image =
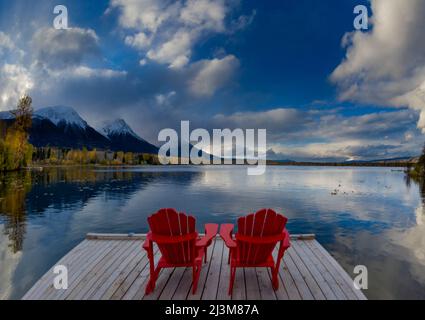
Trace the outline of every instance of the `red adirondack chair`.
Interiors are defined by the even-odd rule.
[[[193,267],[193,278],[192,293],[196,292],[203,259],[207,260],[207,247],[211,244],[213,239],[217,235],[218,228],[218,224],[205,224],[205,236],[200,238],[195,228],[196,219],[183,213],[179,213],[174,209],[169,208],[165,209],[161,209],[156,213],[147,218],[150,228],[150,230],[142,247],[147,251],[150,265],[150,278],[145,290],[146,294],[151,293],[155,288],[156,281],[160,271],[162,268],[189,267]],[[156,267],[154,264],[153,242],[157,244],[162,255]]]
[[[235,278],[236,268],[255,267],[266,267],[271,269],[273,290],[277,290],[279,285],[278,276],[279,267],[285,251],[290,247],[290,239],[288,231],[285,228],[287,218],[270,209],[263,209],[255,213],[238,219],[238,231],[233,238],[233,224],[222,224],[220,228],[220,235],[229,249],[229,261],[231,270],[230,274],[229,295],[231,295]],[[277,243],[280,243],[276,263],[273,258],[272,253]]]

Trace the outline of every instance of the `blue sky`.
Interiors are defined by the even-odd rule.
[[[419,154],[424,141],[422,132],[425,123],[425,68],[425,50],[423,30],[425,26],[425,3],[420,0],[405,1],[401,0],[325,0],[250,1],[236,0],[145,0],[61,1],[68,8],[69,30],[55,30],[52,26],[56,1],[8,1],[0,0],[0,110],[12,109],[21,93],[28,92],[33,98],[35,108],[53,105],[68,105],[73,107],[95,127],[101,120],[124,118],[141,136],[156,144],[159,130],[170,127],[177,128],[182,120],[190,120],[192,127],[217,128],[267,128],[270,157],[300,160],[340,160],[402,157]],[[364,31],[353,30],[354,6],[363,4],[368,7],[369,29]]]

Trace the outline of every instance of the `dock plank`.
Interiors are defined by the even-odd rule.
[[[108,300],[132,270],[133,270],[144,254],[141,249],[139,244],[136,243],[132,248],[128,256],[124,258],[120,265],[116,268],[108,279],[99,287],[95,291],[90,297],[90,299],[95,300]]]
[[[63,300],[71,291],[74,286],[78,283],[80,275],[84,275],[87,269],[92,263],[96,261],[101,254],[109,249],[109,247],[115,245],[112,243],[94,242],[93,246],[89,247],[84,254],[77,259],[72,260],[69,264],[64,264],[68,269],[68,289],[64,290],[55,290],[52,283],[50,286],[43,294],[46,299]]]
[[[53,270],[54,266],[48,270],[22,298],[24,300],[38,299],[42,294],[43,290],[47,289],[48,286],[52,284],[54,276]],[[69,263],[75,256],[77,260],[79,256],[80,256],[87,252],[85,251],[88,246],[94,245],[93,242],[82,241],[75,247],[66,255],[59,260],[55,265],[61,265]]]
[[[186,269],[185,267],[180,267],[182,268],[175,268],[175,269],[170,278],[168,284],[164,289],[159,298],[159,300],[171,300],[180,283],[181,280]]]
[[[302,261],[304,265],[306,270],[308,270],[319,287],[323,294],[327,300],[336,300],[337,298],[329,285],[325,280],[322,274],[314,263],[310,258],[306,251],[302,249],[299,242],[294,242],[292,246],[293,250],[297,253],[297,255]]]
[[[277,290],[275,290],[275,293],[277,300],[289,300],[289,296],[286,289],[284,284],[282,280],[278,275],[279,286]],[[271,284],[272,274],[270,270],[271,269],[267,269],[269,277],[270,282]]]
[[[291,249],[288,249],[284,257],[284,262],[286,266],[289,273],[290,273],[303,300],[314,300],[315,298],[308,285],[307,284],[305,279],[297,267],[290,254],[289,253]]]
[[[293,278],[289,271],[287,266],[286,265],[286,256],[284,256],[279,269],[279,276],[281,280],[285,287],[288,297],[289,300],[300,300],[302,299],[298,289]],[[276,259],[278,254],[278,248],[276,247],[273,253],[274,258]]]
[[[244,269],[242,268],[237,268],[236,271],[235,279],[233,289],[232,296],[232,300],[246,300],[246,289],[245,282]]]
[[[219,280],[217,296],[217,300],[227,300],[231,298],[228,292],[230,276],[230,265],[228,264],[229,252],[228,248],[224,246],[223,250],[223,254],[221,264],[221,270]]]
[[[221,261],[222,263],[224,245],[223,241],[216,241],[214,246],[214,250],[211,258],[209,271],[207,279],[204,285],[201,300],[215,300],[217,296],[219,280],[221,269]]]
[[[312,274],[311,274],[309,270],[305,265],[302,258],[301,258],[293,248],[293,247],[296,242],[292,242],[292,246],[291,248],[287,250],[287,254],[290,256],[297,268],[299,270],[311,292],[316,300],[326,300],[326,297]]]
[[[260,288],[259,285],[257,275],[255,268],[244,268],[245,278],[246,290],[247,296],[247,300],[261,300]]]
[[[129,289],[130,287],[145,268],[149,268],[149,262],[146,254],[144,254],[142,259],[138,262],[136,266],[120,284],[119,286],[111,296],[110,299],[113,300],[118,300],[122,299],[122,298]]]
[[[87,271],[80,278],[80,280],[76,286],[70,290],[68,295],[65,299],[74,300],[78,300],[89,291],[96,282],[98,278],[102,276],[103,271],[115,260],[112,258],[116,258],[116,254],[119,257],[120,252],[122,252],[131,244],[124,242],[118,242],[115,246],[110,248],[103,253],[93,264],[87,267]]]
[[[305,243],[305,245],[309,246],[311,251],[317,258],[324,265],[331,275],[335,281],[340,287],[344,294],[348,300],[358,300],[358,298],[353,291],[353,290],[349,284],[347,284],[346,280],[342,278],[342,277],[332,264],[327,257],[325,257],[321,251],[316,247],[312,241],[310,241]]]
[[[269,276],[268,271],[266,268],[255,268],[256,270],[260,290],[261,300],[277,300],[276,294],[272,286],[271,280]]]
[[[314,239],[313,244],[328,260],[334,267],[335,269],[351,288],[352,290],[359,300],[365,300],[367,299],[363,292],[360,290],[355,289],[353,285],[353,281],[347,273],[337,261],[332,257],[328,251],[315,240]]]
[[[318,273],[322,276],[324,280],[328,285],[334,294],[336,300],[346,300],[347,298],[340,286],[335,280],[332,276],[330,272],[327,268],[328,267],[322,264],[322,263],[311,250],[307,244],[303,242],[298,243],[299,248],[305,252],[311,264],[316,267]]]
[[[149,279],[150,273],[150,268],[149,263],[148,263],[137,276],[135,280],[131,283],[129,287],[125,293],[122,297],[122,300],[141,300],[145,294],[145,288]],[[160,255],[160,251],[154,245],[154,250],[156,249],[154,257],[156,262],[159,259]]]

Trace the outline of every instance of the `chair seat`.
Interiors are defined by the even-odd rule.
[[[238,260],[240,259],[234,258],[232,257],[230,262],[231,266],[236,267],[274,267],[275,263],[272,254],[270,254],[265,261],[256,261],[255,263],[251,263]],[[237,256],[237,254],[234,255]]]
[[[190,267],[196,264],[202,263],[202,260],[204,256],[204,252],[205,252],[203,247],[201,247],[197,248],[197,252],[198,250],[196,257],[192,261],[180,263],[171,262],[167,261],[165,257],[161,255],[160,261],[159,259],[158,265],[163,268],[176,267]]]

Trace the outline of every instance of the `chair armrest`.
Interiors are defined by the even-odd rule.
[[[200,239],[196,242],[196,246],[201,247],[206,247],[210,245],[213,239],[217,234],[218,230],[218,224],[214,224],[210,223],[205,225],[205,236]]]
[[[142,248],[143,246],[143,249],[147,250],[147,251],[151,249],[152,247],[152,235],[151,231],[149,231],[144,242]]]
[[[232,234],[234,226],[233,224],[222,224],[220,227],[220,236],[223,240],[224,241],[226,246],[230,249],[231,248],[236,248],[236,243],[233,239]]]
[[[285,237],[283,241],[283,245],[285,249],[285,250],[289,248],[291,246],[290,239],[290,235],[287,229],[285,228],[283,232],[285,235]]]

